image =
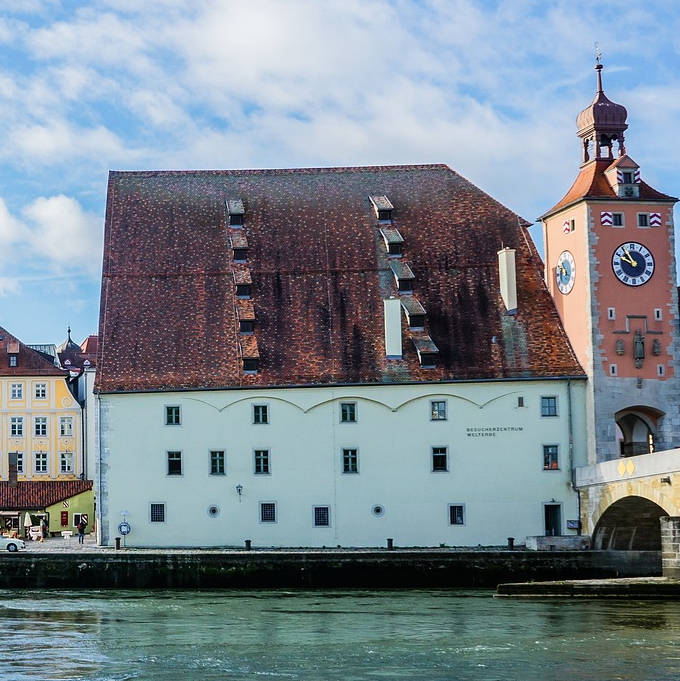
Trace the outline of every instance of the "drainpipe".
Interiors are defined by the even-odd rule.
[[[567,389],[568,397],[567,401],[568,407],[568,424],[569,446],[569,461],[571,477],[571,483],[572,489],[577,493],[577,511],[579,527],[578,528],[578,535],[582,535],[581,512],[581,504],[580,491],[576,485],[576,481],[574,464],[573,443],[573,426],[572,403],[571,379],[568,379],[567,384]]]

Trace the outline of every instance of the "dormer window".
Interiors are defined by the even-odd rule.
[[[17,355],[9,355],[9,367],[17,367],[18,363],[18,360]]]
[[[254,334],[254,320],[239,320],[239,333],[244,334]]]
[[[247,262],[247,248],[233,248],[233,258],[234,262],[238,262],[243,263]]]
[[[379,210],[378,213],[378,220],[381,222],[391,222],[392,220],[392,210]]]
[[[403,248],[404,239],[396,228],[390,226],[386,226],[379,229],[382,236],[389,256],[396,257],[401,257]]]
[[[385,195],[371,195],[369,198],[379,222],[386,223],[391,223],[393,218],[393,206],[389,200]]]
[[[621,175],[622,183],[623,184],[632,184],[633,182],[633,172],[631,171],[622,171]]]
[[[424,335],[413,339],[421,366],[424,368],[434,368],[438,359],[439,351],[437,347],[428,335]]]
[[[413,296],[404,296],[401,300],[401,304],[406,314],[410,330],[420,330],[424,328],[426,312],[425,309],[419,301]]]
[[[242,228],[244,221],[244,215],[245,211],[243,201],[239,198],[235,199],[229,199],[224,202],[227,210],[228,223],[231,227]]]
[[[413,281],[415,277],[413,273],[410,269],[407,264],[399,260],[390,261],[390,267],[392,270],[396,280],[398,293],[409,294],[413,291]]]
[[[252,374],[256,374],[258,371],[259,360],[254,358],[243,358],[243,369],[244,373]]]
[[[236,284],[236,294],[237,298],[242,299],[251,299],[251,284]]]
[[[244,222],[243,220],[244,216],[241,214],[235,214],[229,216],[229,225],[239,227],[243,226]]]

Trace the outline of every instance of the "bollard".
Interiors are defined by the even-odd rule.
[[[115,537],[115,549],[118,550],[120,549],[120,545],[121,539],[120,537]]]
[[[388,538],[387,541],[387,549],[389,550],[393,550],[394,546],[393,545],[393,540],[392,538]]]
[[[251,550],[252,546],[252,540],[248,540],[245,540],[245,549],[247,550]]]
[[[509,537],[507,538],[508,548],[509,550],[513,550],[514,548],[514,537]]]

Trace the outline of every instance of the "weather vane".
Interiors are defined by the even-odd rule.
[[[601,63],[602,54],[599,48],[599,46],[598,41],[594,43],[596,54],[596,58],[597,64]]]

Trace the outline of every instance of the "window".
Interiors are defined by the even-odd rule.
[[[256,374],[258,370],[258,360],[254,358],[244,358],[243,363],[243,367],[244,373]]]
[[[448,456],[447,447],[432,447],[432,472],[448,472]]]
[[[239,333],[244,334],[254,334],[254,320],[239,320]]]
[[[251,284],[236,284],[236,294],[237,298],[245,299],[249,299],[251,296]]]
[[[553,396],[546,397],[541,397],[541,417],[553,417],[557,416],[557,397]]]
[[[661,308],[655,308],[654,311],[654,319],[657,321],[661,321],[663,317]]]
[[[388,243],[388,254],[392,256],[396,256],[397,257],[402,255],[403,249],[403,244],[400,242],[396,243]]]
[[[244,214],[230,214],[229,217],[229,222],[230,226],[235,226],[239,227],[244,225]]]
[[[165,503],[150,503],[150,522],[165,522],[166,513],[165,512]]]
[[[342,449],[342,467],[343,473],[358,473],[358,449]]]
[[[255,450],[254,454],[255,474],[270,474],[270,454],[269,450],[265,449]]]
[[[357,421],[357,407],[356,403],[341,403],[340,408],[340,421],[343,423],[353,423]]]
[[[543,470],[555,470],[559,468],[558,453],[558,445],[543,445]]]
[[[244,263],[247,262],[247,248],[233,248],[233,256],[234,262]]]
[[[15,437],[23,437],[24,433],[24,421],[23,417],[18,416],[10,417],[10,436]]]
[[[253,424],[269,424],[268,413],[268,405],[253,405]]]
[[[60,436],[64,437],[68,437],[73,435],[73,417],[60,417]]]
[[[74,456],[72,452],[62,452],[60,455],[60,471],[62,474],[73,473],[74,471]]]
[[[19,383],[14,383],[10,385],[10,399],[23,399],[23,384]]]
[[[276,504],[273,502],[262,502],[260,505],[260,522],[265,523],[276,523]]]
[[[413,289],[413,279],[398,279],[398,292],[403,293],[412,293]]]
[[[446,420],[446,401],[431,401],[431,420]]]
[[[524,408],[525,404],[524,403],[524,397],[522,396],[518,396],[517,399],[517,407],[520,408]]]
[[[616,315],[615,308],[613,307],[608,307],[607,312],[607,316],[608,320],[614,320],[616,319]]]
[[[314,506],[314,527],[330,527],[330,506]]]
[[[36,383],[34,391],[34,399],[41,400],[46,399],[47,395],[47,384],[43,383]]]
[[[665,367],[663,364],[659,364],[658,366],[657,364],[657,377],[661,377],[665,376]]]
[[[408,315],[409,328],[418,330],[424,328],[425,319],[425,315],[419,314],[415,314],[411,315]]]
[[[624,217],[623,213],[612,213],[612,225],[615,227],[623,227],[624,225]]]
[[[622,184],[632,184],[633,182],[633,172],[631,171],[622,171],[621,175],[622,179]]]
[[[34,454],[35,468],[35,473],[48,473],[48,452],[37,452]]]
[[[224,450],[215,450],[210,452],[210,475],[226,475],[226,463],[225,454]]]
[[[47,437],[47,417],[35,417],[34,424],[34,435],[37,437]]]
[[[449,525],[465,525],[465,509],[464,505],[460,504],[449,504],[448,508],[449,512]]]
[[[618,368],[616,364],[611,364],[610,367],[610,375],[613,376],[617,376],[618,374]]]
[[[638,216],[638,227],[642,227],[643,228],[648,227],[650,226],[649,221],[649,214],[645,213],[639,213]]]
[[[16,355],[9,355],[9,367],[17,367],[18,363],[18,359]]]
[[[181,425],[181,411],[180,406],[165,406],[165,425]]]
[[[24,456],[23,452],[9,452],[8,456],[9,462],[10,478],[12,477],[12,473],[24,473]]]
[[[182,475],[182,455],[181,451],[167,451],[167,475]]]
[[[378,212],[378,221],[383,222],[391,222],[392,220],[392,210],[385,210],[379,209]]]

